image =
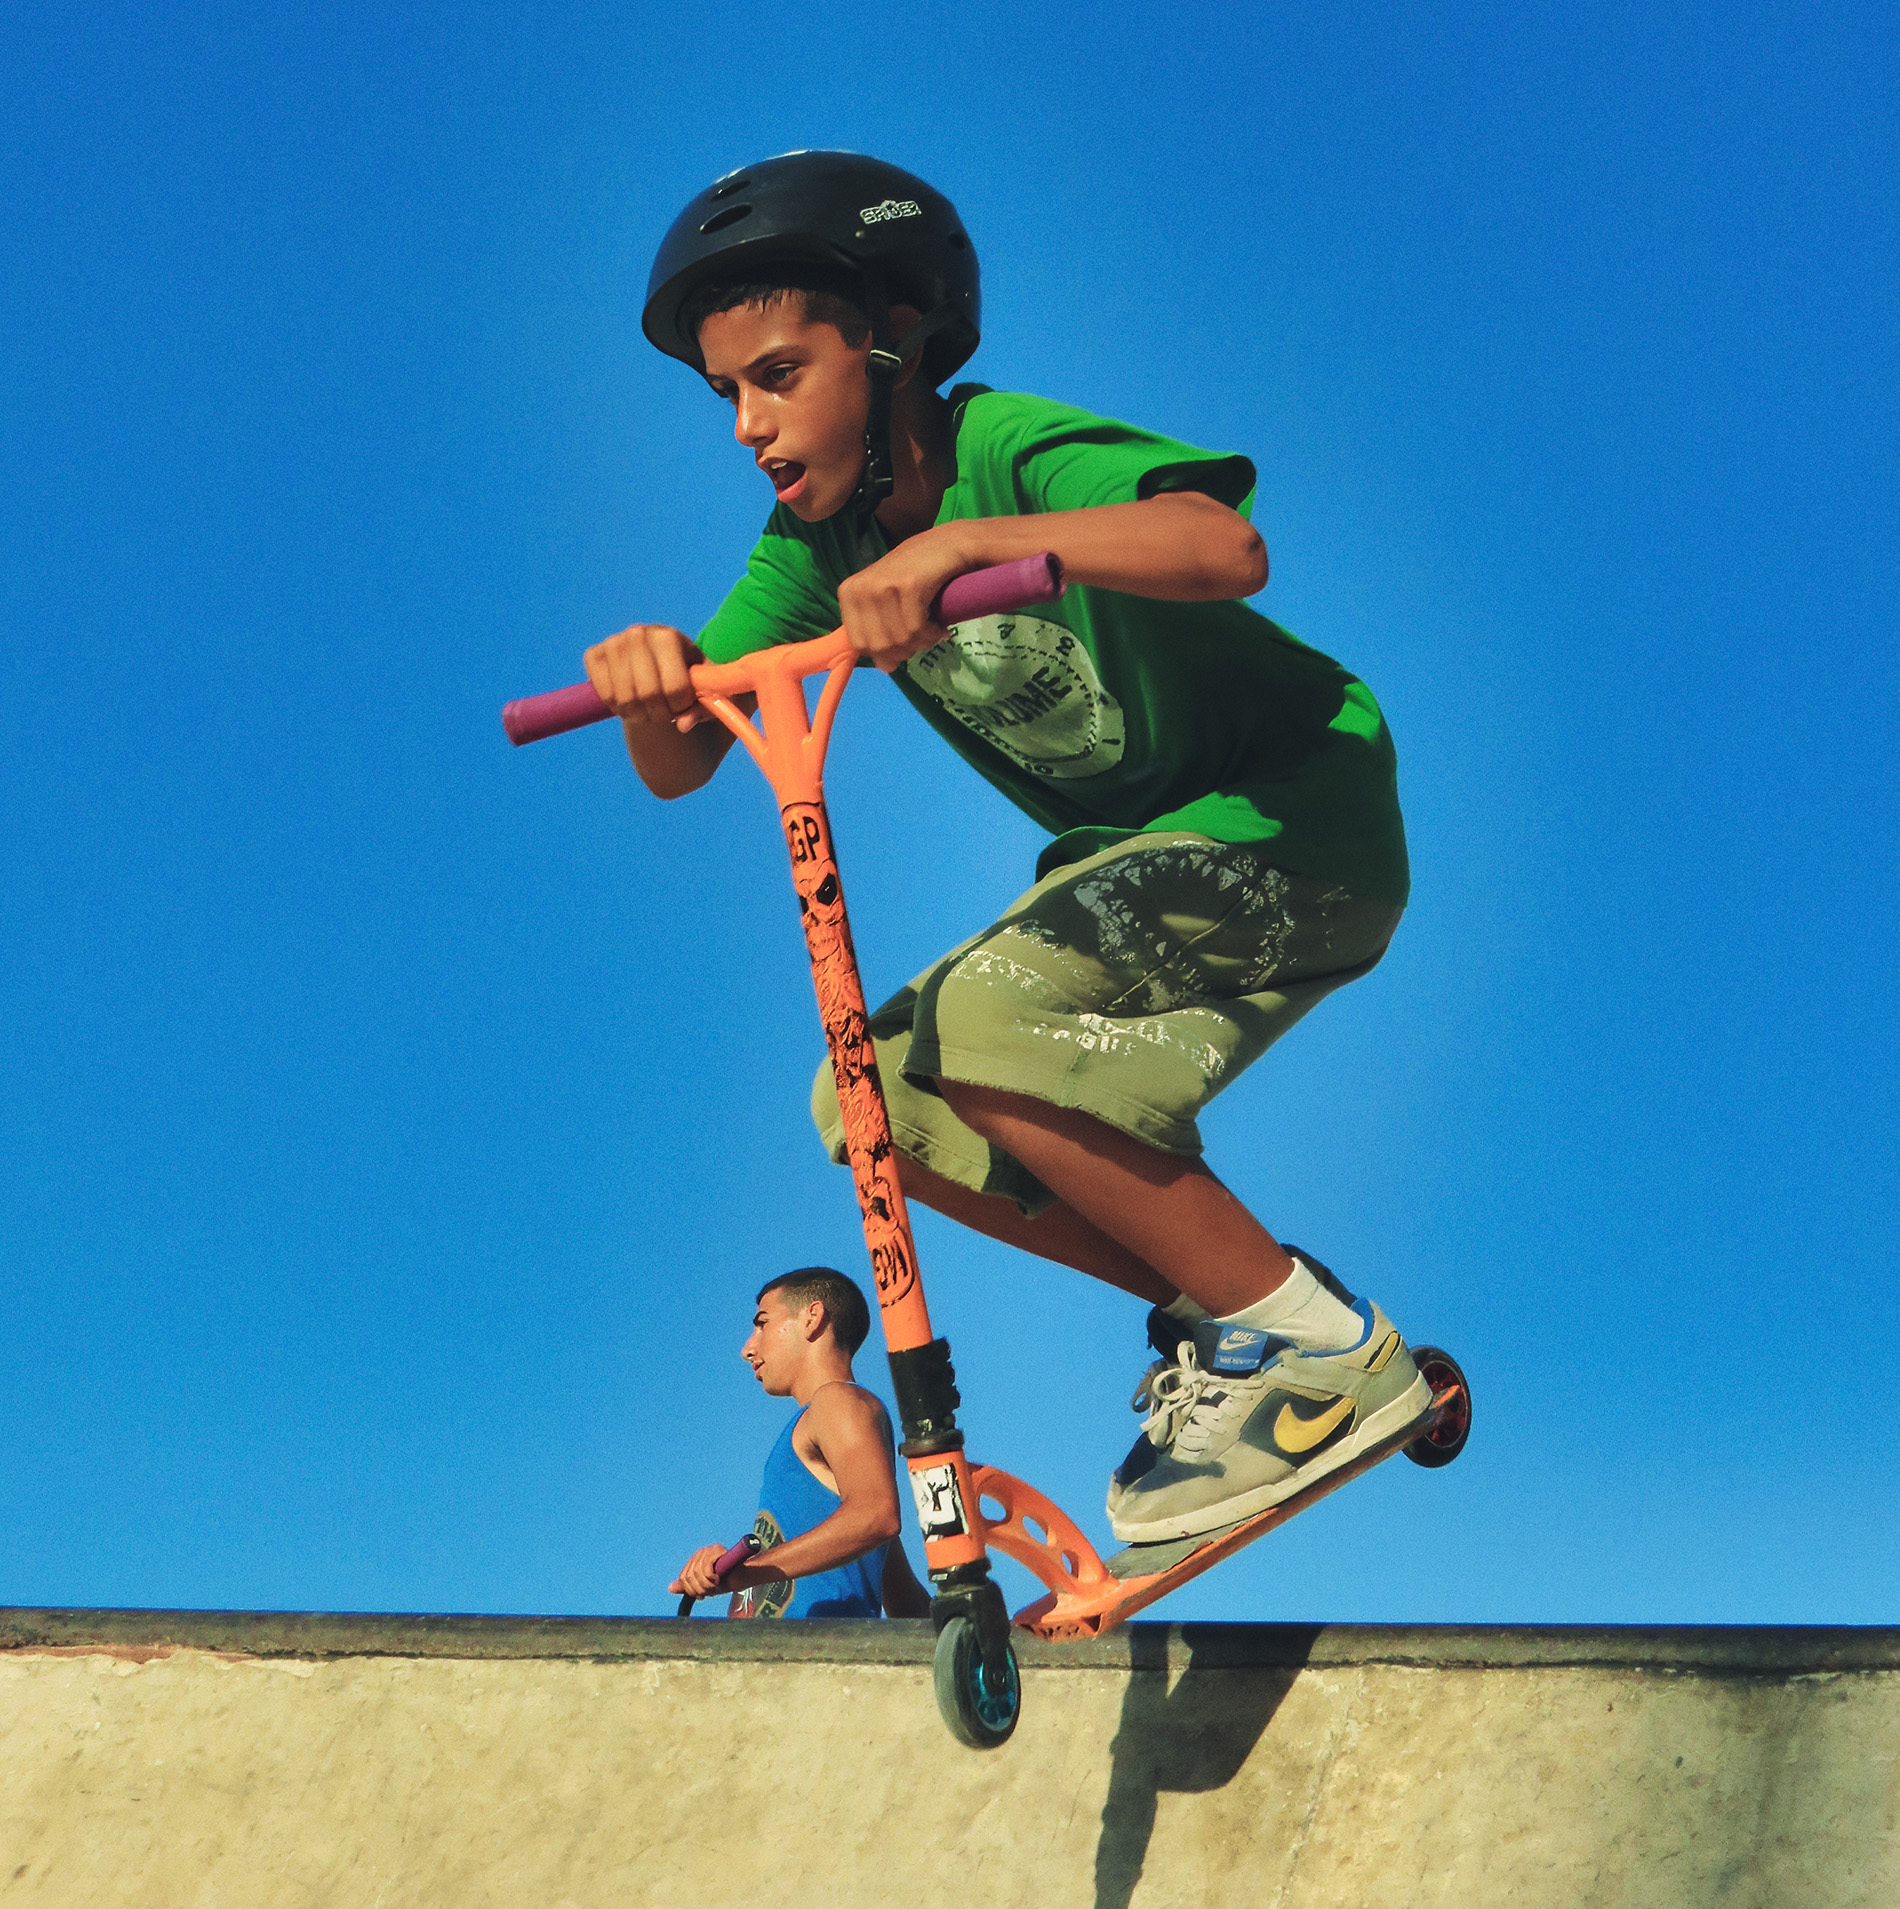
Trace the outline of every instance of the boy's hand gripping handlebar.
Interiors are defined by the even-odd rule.
[[[758,1554],[762,1547],[760,1539],[753,1532],[748,1534],[722,1554],[713,1567],[716,1579],[723,1588],[723,1581],[729,1572]],[[677,1615],[682,1618],[688,1617],[696,1600],[691,1593],[681,1597]]]
[[[1065,588],[1060,560],[1046,553],[969,573],[948,583],[932,610],[935,620],[948,624],[1018,610],[1057,598]],[[733,665],[695,665],[691,678],[703,701],[718,714],[712,698],[726,699],[760,686],[750,678],[765,671],[794,680],[857,660],[841,629],[823,637],[753,653]],[[519,746],[603,720],[613,713],[586,681],[562,689],[510,701],[501,714],[510,741]],[[835,696],[826,696],[835,709]]]

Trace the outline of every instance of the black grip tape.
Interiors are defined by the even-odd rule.
[[[960,1403],[947,1339],[938,1339],[925,1346],[890,1353],[889,1362],[906,1445],[941,1439],[955,1430],[954,1412]]]

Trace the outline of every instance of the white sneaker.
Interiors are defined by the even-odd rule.
[[[1148,1381],[1172,1432],[1167,1450],[1110,1496],[1110,1526],[1123,1543],[1155,1543],[1199,1535],[1254,1515],[1293,1495],[1418,1419],[1430,1410],[1432,1392],[1401,1337],[1377,1306],[1363,1298],[1351,1306],[1363,1325],[1359,1342],[1333,1352],[1302,1351],[1265,1333],[1212,1320],[1201,1323],[1179,1366]]]

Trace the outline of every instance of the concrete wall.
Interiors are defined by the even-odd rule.
[[[1356,1905],[1697,1905],[1894,1909],[1900,1898],[1900,1631],[1482,1631],[1140,1624],[1091,1647],[1025,1645],[1025,1717],[1012,1743],[989,1756],[958,1749],[938,1722],[929,1688],[929,1627],[0,1611],[0,1907],[377,1905],[377,1909],[595,1909],[595,1905],[1038,1905],[1082,1909],[1356,1909]]]

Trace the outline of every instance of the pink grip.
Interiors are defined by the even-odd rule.
[[[503,726],[512,743],[518,745],[547,738],[603,720],[612,713],[587,681],[560,689],[508,702],[502,712]]]
[[[950,581],[935,605],[937,620],[951,624],[987,615],[1003,614],[1057,598],[1066,587],[1059,559],[1049,552],[972,572]],[[583,682],[553,691],[514,700],[504,706],[501,719],[510,741],[518,747],[603,720],[611,713],[589,683]]]
[[[761,1549],[760,1541],[756,1535],[750,1533],[736,1544],[723,1553],[714,1565],[715,1581],[721,1584],[728,1573],[737,1566],[748,1561]],[[692,1594],[682,1596],[677,1613],[680,1618],[689,1617],[696,1599]]]
[[[717,1561],[714,1567],[715,1577],[722,1581],[731,1570],[748,1561],[758,1550],[758,1541],[751,1533],[727,1550]]]
[[[935,620],[948,624],[1014,611],[1061,596],[1065,587],[1061,563],[1051,552],[1041,554],[971,572],[952,580],[941,593],[935,606]]]

